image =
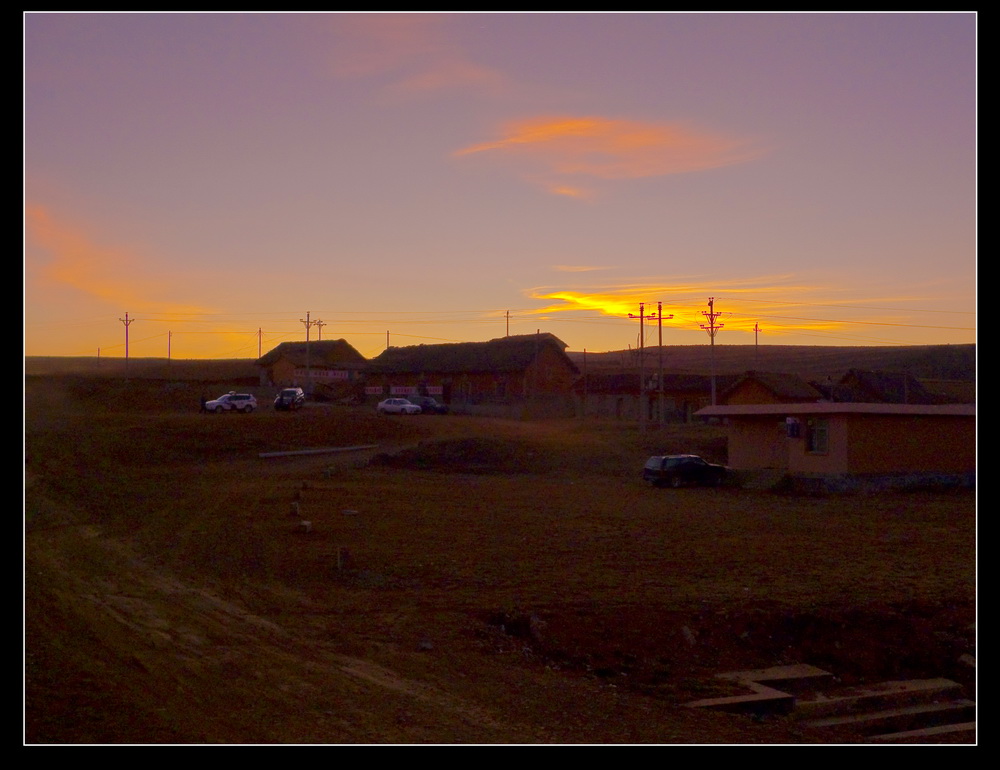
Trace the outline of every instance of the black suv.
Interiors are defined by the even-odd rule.
[[[279,410],[291,411],[301,408],[305,402],[305,394],[301,388],[295,387],[282,389],[274,400],[274,409]]]
[[[643,478],[655,487],[668,486],[676,488],[688,485],[699,485],[718,486],[724,482],[729,469],[724,466],[710,463],[695,455],[694,454],[654,456],[648,459],[643,470]]]
[[[431,413],[436,414],[447,414],[449,410],[447,405],[442,404],[436,401],[433,397],[427,396],[407,396],[407,400],[421,407],[421,412],[425,414]]]

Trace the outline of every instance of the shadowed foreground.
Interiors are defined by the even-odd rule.
[[[730,692],[715,672],[803,662],[834,671],[846,684],[935,675],[959,680],[974,698],[974,669],[960,660],[974,653],[975,499],[967,490],[868,496],[795,497],[732,488],[661,490],[643,486],[637,474],[647,453],[690,451],[724,462],[725,436],[712,427],[682,427],[640,435],[628,427],[582,422],[517,423],[458,417],[378,418],[368,410],[313,405],[295,414],[197,415],[197,387],[155,382],[135,384],[53,378],[28,378],[26,423],[26,742],[33,743],[819,743],[833,740],[788,718],[759,719],[688,709],[682,704]],[[374,451],[261,459],[260,452],[371,444]]]

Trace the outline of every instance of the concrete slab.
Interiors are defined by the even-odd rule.
[[[728,672],[716,675],[719,678],[744,682],[753,682],[769,686],[780,690],[794,693],[812,689],[819,686],[831,686],[836,680],[832,673],[808,664],[795,664],[758,669]]]
[[[689,707],[723,711],[730,713],[771,714],[790,714],[795,706],[795,699],[793,695],[758,683],[742,681],[750,692],[745,695],[729,696],[717,698],[703,699],[684,704]]]
[[[823,716],[873,711],[878,709],[898,707],[927,701],[961,698],[963,693],[961,685],[948,679],[935,678],[920,680],[892,681],[866,687],[844,688],[833,693],[820,695],[813,699],[797,699],[796,710],[804,719],[815,719]]]
[[[975,719],[975,704],[971,700],[961,699],[949,702],[917,704],[898,708],[884,709],[879,711],[802,720],[804,725],[814,728],[829,728],[847,726],[868,734],[924,729],[956,723],[968,722]]]
[[[976,743],[976,722],[966,722],[887,734],[872,736],[866,739],[868,743],[896,743],[910,741],[923,738],[931,739],[948,737],[957,738],[968,738],[960,742]],[[932,739],[927,742],[936,742]]]

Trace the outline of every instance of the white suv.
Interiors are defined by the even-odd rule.
[[[235,411],[248,414],[254,411],[257,407],[257,402],[255,398],[252,394],[231,392],[222,396],[205,404],[205,408],[208,412],[221,413],[227,411]]]

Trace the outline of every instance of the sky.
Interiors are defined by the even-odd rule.
[[[574,351],[623,350],[662,337],[664,345],[707,345],[715,325],[715,344],[840,345],[958,344],[976,342],[977,260],[977,16],[973,13],[26,13],[23,17],[24,355],[254,359],[285,340],[344,339],[369,358],[392,346],[487,340],[511,334],[552,332]]]

